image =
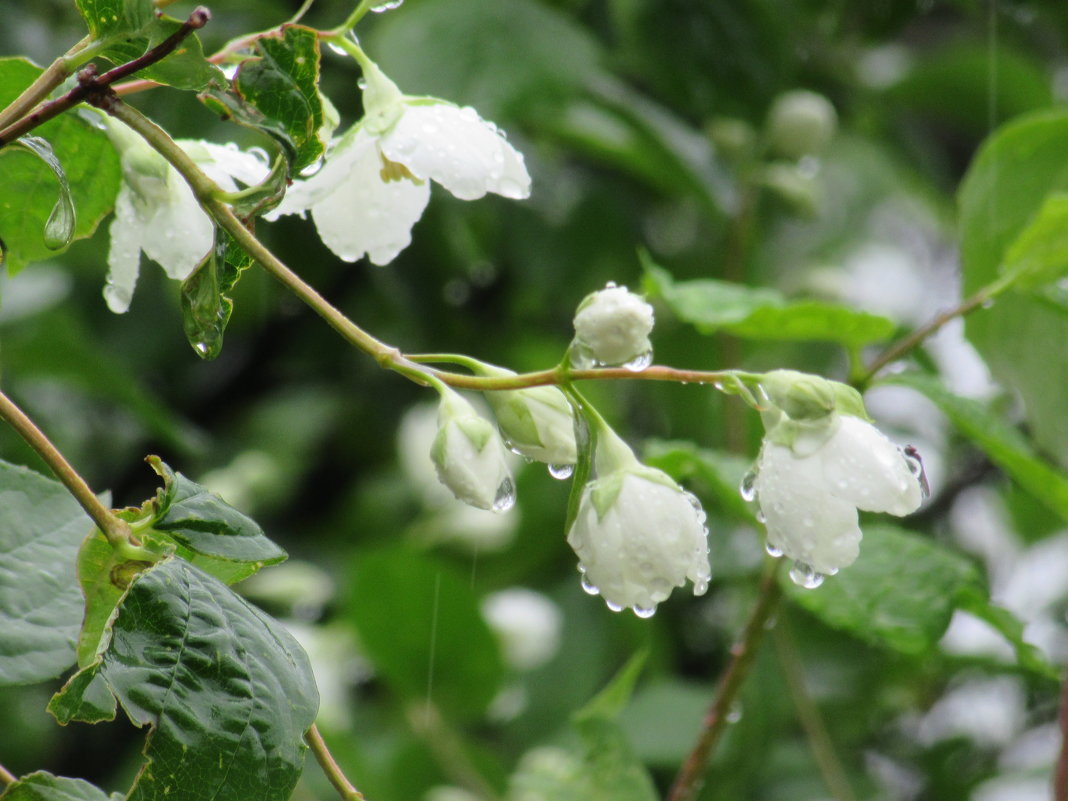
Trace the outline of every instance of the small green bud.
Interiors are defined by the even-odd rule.
[[[837,115],[833,106],[824,96],[807,90],[795,90],[778,95],[769,111],[766,126],[766,137],[772,151],[788,158],[794,159],[821,152],[834,136],[837,126]]]
[[[776,370],[765,374],[760,384],[771,403],[793,420],[816,420],[829,416],[836,408],[836,383],[815,375],[789,370]]]
[[[717,117],[707,123],[706,132],[709,138],[717,149],[726,157],[736,161],[740,161],[751,155],[755,150],[756,144],[756,135],[751,125],[742,119],[723,117]]]

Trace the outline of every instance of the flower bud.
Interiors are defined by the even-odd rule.
[[[807,90],[796,90],[781,94],[774,101],[769,112],[766,127],[767,139],[772,151],[785,157],[794,159],[818,153],[833,139],[837,126],[837,115],[833,106],[824,96]]]
[[[484,393],[484,397],[494,413],[501,431],[510,447],[526,458],[553,465],[573,465],[578,460],[574,430],[574,413],[563,391],[551,386],[541,386],[515,390],[489,391]],[[503,377],[516,374],[512,371],[483,364],[476,369],[480,375]]]
[[[836,393],[834,382],[816,375],[789,370],[775,370],[764,374],[760,384],[770,403],[793,420],[813,420],[825,417],[835,411]]]
[[[588,295],[579,306],[573,322],[576,334],[573,345],[573,363],[580,367],[594,366],[623,365],[640,371],[651,362],[652,348],[649,338],[654,322],[653,308],[639,296],[610,282],[606,288]]]
[[[478,508],[502,512],[511,508],[515,501],[515,487],[506,459],[506,450],[495,426],[477,413],[472,405],[452,389],[442,386],[438,422],[438,431],[431,449],[431,456],[437,470],[438,478],[458,499]]]

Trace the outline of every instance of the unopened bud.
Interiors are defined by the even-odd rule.
[[[639,296],[626,288],[610,283],[606,288],[587,296],[579,306],[573,322],[576,334],[573,346],[573,361],[578,367],[624,365],[640,371],[651,362],[652,348],[649,338],[654,322],[653,308]]]
[[[768,143],[773,151],[783,156],[794,159],[821,152],[834,136],[837,126],[837,115],[833,106],[824,96],[807,90],[795,90],[779,95],[773,103],[768,115],[766,131]]]

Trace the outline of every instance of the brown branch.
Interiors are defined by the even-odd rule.
[[[1068,677],[1066,677],[1063,688],[1060,715],[1061,747],[1054,778],[1054,801],[1068,801]]]
[[[196,8],[175,33],[138,58],[98,75],[95,66],[91,64],[78,73],[78,85],[62,97],[42,104],[37,110],[0,131],[0,148],[26,134],[37,127],[84,101],[92,101],[109,91],[111,84],[127,77],[164,58],[176,49],[180,43],[194,31],[204,27],[210,19],[210,12],[202,6]]]
[[[767,623],[781,598],[781,589],[778,582],[778,571],[781,561],[777,561],[764,575],[757,604],[752,611],[741,636],[731,649],[731,661],[722,677],[711,705],[704,719],[701,733],[696,744],[682,766],[667,796],[667,801],[690,801],[695,798],[709,759],[728,723],[730,710],[748,674],[763,637]]]
[[[306,733],[306,739],[310,748],[325,774],[344,801],[365,801],[363,794],[351,784],[328,749],[315,723]]]

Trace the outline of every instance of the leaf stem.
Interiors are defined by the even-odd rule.
[[[328,38],[343,37],[355,28],[358,23],[366,14],[374,4],[374,0],[362,0],[359,4],[340,26],[330,31],[324,33],[323,38]]]
[[[699,738],[681,768],[665,801],[691,801],[695,798],[709,759],[727,725],[730,710],[748,674],[764,634],[767,623],[782,597],[777,575],[781,560],[776,560],[765,573],[760,587],[758,600],[752,611],[741,636],[731,649],[731,659],[721,679],[711,705],[705,717]]]
[[[325,774],[340,796],[345,801],[365,801],[365,797],[347,778],[328,749],[316,725],[314,723],[306,733],[306,739],[310,748]]]
[[[796,642],[789,628],[784,621],[773,630],[772,637],[783,673],[801,725],[824,782],[832,798],[836,801],[857,801],[823,719],[806,686]]]
[[[0,765],[0,782],[6,785],[13,784],[18,778],[11,773],[2,765]]]
[[[60,481],[74,497],[99,529],[104,533],[112,547],[125,550],[140,544],[132,535],[127,523],[119,518],[98,499],[86,482],[76,471],[57,448],[23,411],[5,394],[0,390],[0,415],[44,461]]]

